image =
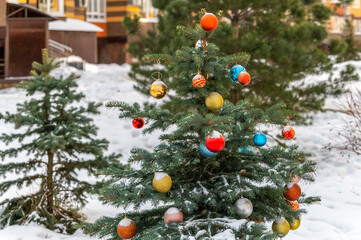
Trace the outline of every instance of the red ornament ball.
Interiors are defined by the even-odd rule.
[[[132,122],[134,128],[139,129],[140,129],[144,126],[144,122],[145,123],[143,118],[139,117],[135,118],[134,118]]]
[[[288,203],[292,208],[295,212],[296,211],[299,209],[299,202],[297,201],[288,201]]]
[[[120,221],[117,227],[117,232],[119,236],[123,239],[131,239],[136,233],[136,224],[131,219],[125,218],[124,219]]]
[[[179,223],[183,222],[183,214],[178,208],[172,207],[165,212],[164,217],[164,222],[167,223]]]
[[[242,72],[240,72],[237,78],[238,82],[242,85],[248,85],[250,83],[251,79],[251,77],[249,73],[244,71]]]
[[[295,130],[290,126],[288,125],[284,127],[282,131],[282,134],[285,139],[289,139],[289,140],[294,138],[295,134]]]
[[[223,135],[216,131],[213,131],[212,134],[208,135],[205,142],[206,146],[208,150],[215,153],[220,151],[224,148],[225,144],[225,139],[223,136]]]
[[[283,193],[284,197],[289,201],[294,201],[298,200],[301,195],[301,190],[300,186],[296,183],[292,183],[292,182],[286,185]]]
[[[202,75],[198,74],[193,78],[192,83],[195,88],[203,88],[206,84],[206,80]]]
[[[205,13],[207,14],[204,14],[200,21],[201,27],[206,31],[213,31],[217,28],[218,24],[218,20],[216,16],[214,14],[210,13]]]

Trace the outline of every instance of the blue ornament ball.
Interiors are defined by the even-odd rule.
[[[265,134],[261,133],[257,133],[256,135],[255,133],[253,140],[255,145],[260,146],[264,146],[266,144],[267,140],[267,138]]]
[[[205,144],[201,143],[199,145],[199,150],[200,154],[204,157],[211,157],[215,155],[216,154],[208,150]]]
[[[247,147],[240,147],[238,150],[239,153],[242,154],[250,154],[254,153],[254,151],[253,147],[249,146],[245,146]]]
[[[239,73],[242,73],[240,72],[245,71],[246,73],[246,69],[242,66],[237,64],[231,68],[230,73],[230,78],[233,82],[238,83],[238,80],[237,80]]]

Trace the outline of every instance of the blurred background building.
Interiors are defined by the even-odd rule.
[[[76,55],[91,63],[125,63],[127,58],[125,51],[128,41],[126,31],[122,24],[125,16],[137,15],[141,17],[141,22],[146,29],[148,24],[153,26],[157,21],[157,11],[152,5],[150,0],[0,0],[0,81],[19,81],[27,77],[31,67],[31,61],[40,61],[41,48],[48,48],[51,57],[65,57],[71,55]]]
[[[327,26],[330,38],[336,38],[341,39],[345,25],[346,19],[349,19],[353,27],[354,34],[356,40],[361,40],[361,0],[354,0],[351,4],[347,6],[343,6],[339,0],[323,0],[324,4],[332,9],[333,13],[330,20],[328,21]]]
[[[91,63],[117,63],[132,62],[131,56],[124,53],[128,42],[132,40],[127,34],[122,22],[125,16],[137,15],[141,17],[142,31],[156,27],[158,10],[153,7],[151,0],[0,0],[0,79],[12,81],[26,77],[31,67],[31,62],[35,60],[40,61],[40,49],[47,47],[51,57],[63,57],[71,55],[76,55]],[[350,19],[356,39],[361,39],[361,0],[355,0],[348,6],[344,6],[337,0],[323,0],[323,3],[333,9],[333,15],[327,23],[327,27],[331,38],[341,38],[346,19]]]

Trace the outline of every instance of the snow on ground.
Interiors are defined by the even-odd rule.
[[[336,137],[336,129],[341,127],[345,122],[343,114],[332,112],[314,114],[314,124],[310,126],[294,126],[296,133],[296,139],[290,142],[298,144],[301,149],[312,154],[311,159],[318,161],[317,180],[312,186],[301,182],[301,189],[308,195],[319,195],[322,199],[321,203],[307,208],[309,213],[301,219],[301,225],[299,229],[291,232],[282,239],[289,240],[361,240],[361,234],[361,182],[359,178],[361,174],[361,162],[357,156],[341,157],[337,151],[331,152],[321,149]],[[58,73],[67,73],[75,71],[82,76],[78,81],[80,90],[86,94],[86,101],[93,101],[105,103],[114,100],[124,101],[130,103],[137,102],[141,103],[147,100],[154,101],[142,95],[133,89],[133,82],[129,79],[128,74],[130,67],[126,65],[119,66],[115,64],[105,65],[96,65],[86,64],[86,71],[79,71],[68,67],[60,69]],[[156,133],[149,136],[143,136],[140,131],[133,128],[130,120],[118,120],[118,110],[110,110],[102,106],[100,115],[94,117],[95,123],[99,128],[99,137],[106,137],[110,142],[109,152],[120,152],[124,155],[121,161],[125,162],[132,148],[141,147],[152,149],[158,142]],[[31,240],[56,239],[88,240],[92,239],[78,231],[72,236],[55,233],[40,226],[33,225],[29,226],[11,226],[0,231],[0,240]],[[1,112],[8,111],[12,112],[16,110],[15,104],[24,101],[25,95],[23,90],[13,88],[0,90],[0,106]],[[110,207],[102,206],[94,195],[82,211],[88,216],[88,221],[92,221],[104,215],[112,216],[123,210]],[[223,234],[217,234],[217,239],[233,239],[231,231],[227,231]],[[12,129],[0,122],[0,132],[8,132]],[[8,196],[18,195],[17,189],[12,189],[8,195],[0,197],[0,200]],[[329,99],[326,107],[331,108],[337,100]],[[360,73],[361,73],[361,62],[352,62]],[[279,133],[282,129],[274,128],[271,133]],[[344,63],[338,65],[338,69],[344,67]],[[82,178],[91,180],[85,174]],[[0,148],[4,147],[0,142]]]

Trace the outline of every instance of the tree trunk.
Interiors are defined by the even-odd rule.
[[[54,212],[54,185],[53,181],[54,153],[49,149],[48,148],[47,153],[48,158],[46,182],[47,190],[46,196],[47,202],[47,211],[51,214],[55,213]],[[49,93],[46,93],[45,99],[43,107],[44,111],[44,128],[49,130],[46,131],[50,131],[48,127],[49,123],[49,118],[50,102],[46,103],[46,101],[49,101]],[[47,78],[46,79],[47,83],[50,79],[48,76],[48,73],[46,73]]]
[[[47,191],[48,189],[47,198],[47,211],[52,214],[53,214],[54,206],[54,202],[53,204],[54,198],[53,200],[54,193],[53,174],[53,170],[54,164],[53,160],[54,158],[54,154],[50,152],[50,150],[49,149],[47,153],[48,157],[47,174]]]

